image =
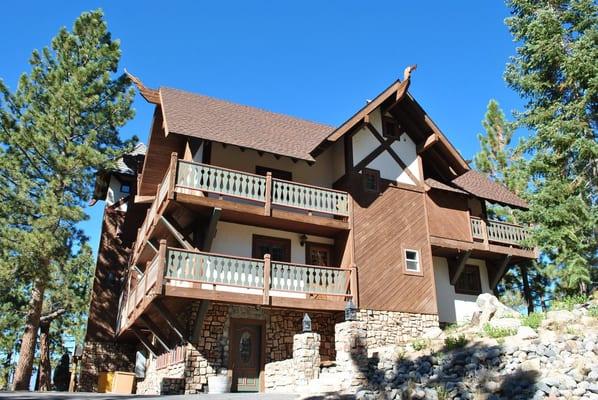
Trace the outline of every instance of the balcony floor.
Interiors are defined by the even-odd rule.
[[[485,243],[477,241],[470,242],[431,236],[430,239],[433,256],[452,257],[464,251],[472,251],[471,257],[489,260],[497,260],[507,255],[512,255],[511,263],[515,263],[535,259],[538,257],[537,251],[533,249],[528,249],[514,246],[491,243]]]

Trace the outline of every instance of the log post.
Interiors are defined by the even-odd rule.
[[[169,168],[168,173],[170,173],[169,181],[168,196],[167,196],[169,200],[174,200],[175,196],[174,188],[176,183],[178,157],[178,155],[176,152],[172,152],[171,155],[170,164]]]
[[[350,269],[350,293],[352,296],[352,300],[356,307],[359,307],[359,301],[357,273],[357,268],[355,264],[352,264],[351,268]]]
[[[263,289],[263,304],[268,305],[270,301],[269,296],[270,298],[269,291],[270,287],[271,267],[271,254],[264,254],[264,266]]]
[[[161,295],[163,291],[164,278],[166,265],[166,259],[167,243],[166,239],[161,239],[160,242],[159,251],[157,255],[158,259],[156,285],[155,283],[154,294],[157,295]]]
[[[487,224],[485,219],[481,218],[480,220],[481,224],[483,238],[483,242],[486,247],[490,246],[489,245],[488,235]]]
[[[272,200],[272,174],[269,170],[266,174],[266,178],[265,199],[265,204],[264,213],[266,216],[270,216],[271,214]]]

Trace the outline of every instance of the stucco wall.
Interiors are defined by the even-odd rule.
[[[434,275],[435,279],[439,321],[441,322],[458,323],[469,321],[472,315],[477,309],[476,303],[477,295],[457,294],[453,285],[450,284],[449,269],[447,259],[443,257],[433,257]],[[468,265],[477,265],[480,269],[481,284],[483,293],[491,293],[488,281],[488,277],[486,265],[484,260],[474,259],[470,258],[467,262]]]
[[[271,229],[225,222],[220,222],[217,226],[217,232],[212,245],[211,251],[215,253],[246,257],[252,257],[252,234],[288,239],[291,239],[291,262],[296,263],[305,264],[305,247],[300,246],[300,234],[292,232]],[[307,241],[328,244],[335,244],[333,239],[309,235]]]
[[[367,168],[379,170],[381,178],[395,181],[407,184],[415,184],[412,180],[389,153],[384,151],[368,164]],[[392,142],[392,148],[407,166],[414,176],[421,180],[421,175],[415,143],[406,135],[402,135],[399,141]],[[381,144],[367,128],[361,128],[352,138],[354,165],[358,163],[378,147]],[[380,110],[378,109],[370,114],[370,122],[381,135],[382,133],[382,126]]]
[[[338,162],[333,162],[333,152],[329,149],[318,157],[313,165],[309,165],[307,162],[299,160],[293,162],[289,157],[281,157],[277,160],[273,155],[265,153],[261,156],[255,151],[247,149],[243,151],[234,146],[229,146],[223,147],[222,144],[212,143],[211,164],[231,169],[252,173],[256,173],[256,166],[270,167],[275,169],[287,171],[292,173],[292,180],[297,182],[306,183],[312,185],[331,188],[338,175]]]

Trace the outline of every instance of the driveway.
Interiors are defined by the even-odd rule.
[[[44,399],[53,400],[106,400],[149,399],[186,400],[192,399],[201,400],[248,400],[252,399],[261,400],[294,400],[300,397],[296,395],[255,393],[207,394],[179,395],[164,396],[152,395],[123,395],[111,394],[89,393],[42,392],[44,393],[34,392],[0,392],[0,399],[25,400],[40,400]]]

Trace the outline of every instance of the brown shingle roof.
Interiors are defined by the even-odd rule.
[[[333,127],[263,110],[174,89],[161,87],[160,91],[164,116],[169,132],[225,143],[309,161],[314,161],[309,153],[333,131]]]
[[[429,186],[434,189],[447,191],[468,195],[468,192],[462,190],[434,179],[432,178],[427,178],[426,180],[425,178],[425,183]]]
[[[506,187],[491,180],[483,174],[473,170],[470,170],[451,181],[458,187],[478,197],[491,201],[506,205],[514,206],[520,208],[527,209],[528,207],[527,203],[509,190]]]

